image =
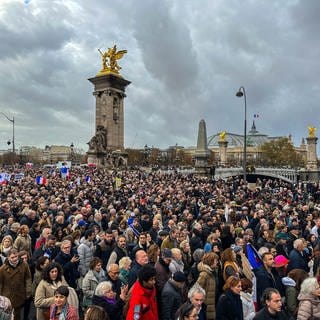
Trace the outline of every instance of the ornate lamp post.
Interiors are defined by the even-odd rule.
[[[244,97],[244,105],[245,109],[244,116],[244,148],[243,153],[244,151],[243,162],[243,170],[244,182],[246,185],[246,172],[247,154],[247,110],[246,93],[245,88],[242,86],[241,86],[236,94],[237,97]]]
[[[147,166],[148,166],[149,162],[149,158],[151,151],[152,150],[148,147],[147,143],[144,147],[143,153],[144,157],[144,165]]]
[[[70,153],[71,159],[71,163],[73,163],[74,159],[74,146],[73,141],[70,146],[70,151],[71,155]]]
[[[14,116],[11,120],[5,113],[1,112],[0,112],[7,120],[11,122],[13,127],[12,142],[12,150],[14,156],[15,153],[15,123]],[[10,141],[8,141],[8,146],[10,143]]]

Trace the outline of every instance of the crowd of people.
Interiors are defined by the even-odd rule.
[[[68,176],[38,169],[6,168],[12,178],[1,185],[0,230],[0,319],[75,320],[81,319],[170,320],[198,319],[203,320],[320,319],[320,237],[320,185],[311,183],[290,184],[276,180],[258,180],[254,188],[250,187],[239,177],[216,181],[211,179],[173,173],[167,174],[156,171],[147,173],[139,170],[115,172],[94,168],[71,169]],[[22,178],[13,179],[18,172]],[[39,181],[36,176],[46,178]]]

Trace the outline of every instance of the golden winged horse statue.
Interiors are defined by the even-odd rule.
[[[121,50],[117,51],[117,48],[115,44],[112,48],[108,48],[108,50],[104,52],[102,52],[99,48],[98,50],[102,57],[102,69],[99,74],[112,73],[119,74],[119,70],[122,68],[118,65],[117,60],[120,60],[127,52],[127,50]]]

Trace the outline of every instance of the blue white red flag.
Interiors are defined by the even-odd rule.
[[[61,176],[63,178],[70,178],[70,174],[69,169],[67,166],[62,166],[60,170]]]
[[[253,244],[248,243],[246,248],[247,250],[247,257],[250,264],[252,268],[253,269],[257,268],[262,265],[262,260],[259,254],[256,249],[251,245]]]
[[[4,185],[7,184],[8,181],[10,181],[11,175],[7,173],[1,173],[0,176],[0,184]]]
[[[88,184],[91,180],[91,178],[88,174],[85,179],[85,180]]]
[[[254,114],[254,118],[259,118],[259,114]]]
[[[37,176],[35,180],[36,184],[41,185],[45,185],[47,183],[47,179],[41,176]]]

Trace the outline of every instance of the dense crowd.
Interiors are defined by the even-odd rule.
[[[112,172],[91,168],[71,169],[68,175],[50,170],[11,168],[2,169],[11,177],[1,185],[0,230],[0,319],[75,320],[79,319],[174,320],[198,319],[203,320],[320,319],[320,289],[319,282],[320,250],[320,189],[318,184],[308,183],[290,184],[276,180],[258,180],[254,188],[249,188],[240,177],[224,181],[172,173],[133,171]]]

